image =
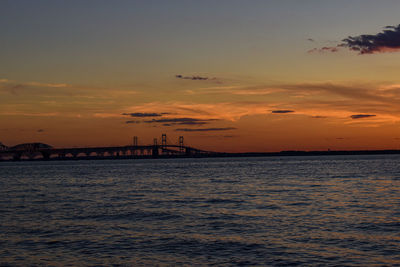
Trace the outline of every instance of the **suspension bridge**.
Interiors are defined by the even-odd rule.
[[[149,158],[172,157],[185,157],[210,156],[219,153],[199,149],[185,145],[183,136],[179,136],[178,142],[174,144],[168,141],[166,134],[162,134],[160,143],[156,137],[153,141],[153,144],[139,145],[137,136],[133,137],[133,141],[131,145],[121,146],[99,147],[60,148],[55,148],[47,144],[41,143],[26,143],[17,145],[12,147],[8,147],[0,143],[0,160],[12,160],[16,161],[21,160],[31,160],[40,159],[44,160],[57,159],[61,160],[66,159],[89,159],[112,158]]]

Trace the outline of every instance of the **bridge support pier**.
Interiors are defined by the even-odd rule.
[[[50,154],[45,152],[41,152],[41,153],[43,157],[43,159],[48,160],[50,159]]]
[[[13,160],[16,161],[22,160],[21,159],[22,153],[15,153],[13,156]]]
[[[158,146],[153,146],[152,151],[152,157],[155,158],[159,156],[159,150]]]

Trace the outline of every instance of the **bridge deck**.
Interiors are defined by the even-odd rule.
[[[206,151],[187,146],[177,145],[148,145],[136,146],[128,145],[126,146],[100,147],[61,148],[48,148],[28,146],[25,150],[11,150],[13,149],[0,151],[0,160],[7,160],[35,159],[39,158],[48,159],[53,158],[60,159],[67,158],[90,157],[108,157],[131,156],[148,156],[157,157],[161,155],[186,155],[215,154],[214,152]]]

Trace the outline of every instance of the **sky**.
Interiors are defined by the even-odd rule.
[[[178,143],[179,136],[184,136],[185,144],[206,150],[232,152],[263,152],[289,150],[323,150],[400,149],[400,19],[400,1],[339,0],[331,1],[309,0],[218,0],[172,0],[122,1],[0,0],[0,141],[8,146],[29,142],[42,142],[58,147],[131,145],[133,136],[137,136],[139,144],[150,144],[163,133],[167,134],[169,144]]]

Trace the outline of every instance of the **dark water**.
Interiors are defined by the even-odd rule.
[[[321,266],[400,266],[400,156],[333,156],[325,157],[248,158],[141,160],[39,162],[0,162],[0,265],[21,266],[111,266],[168,266],[177,265],[198,266],[207,265],[230,266],[284,266],[288,265]]]

